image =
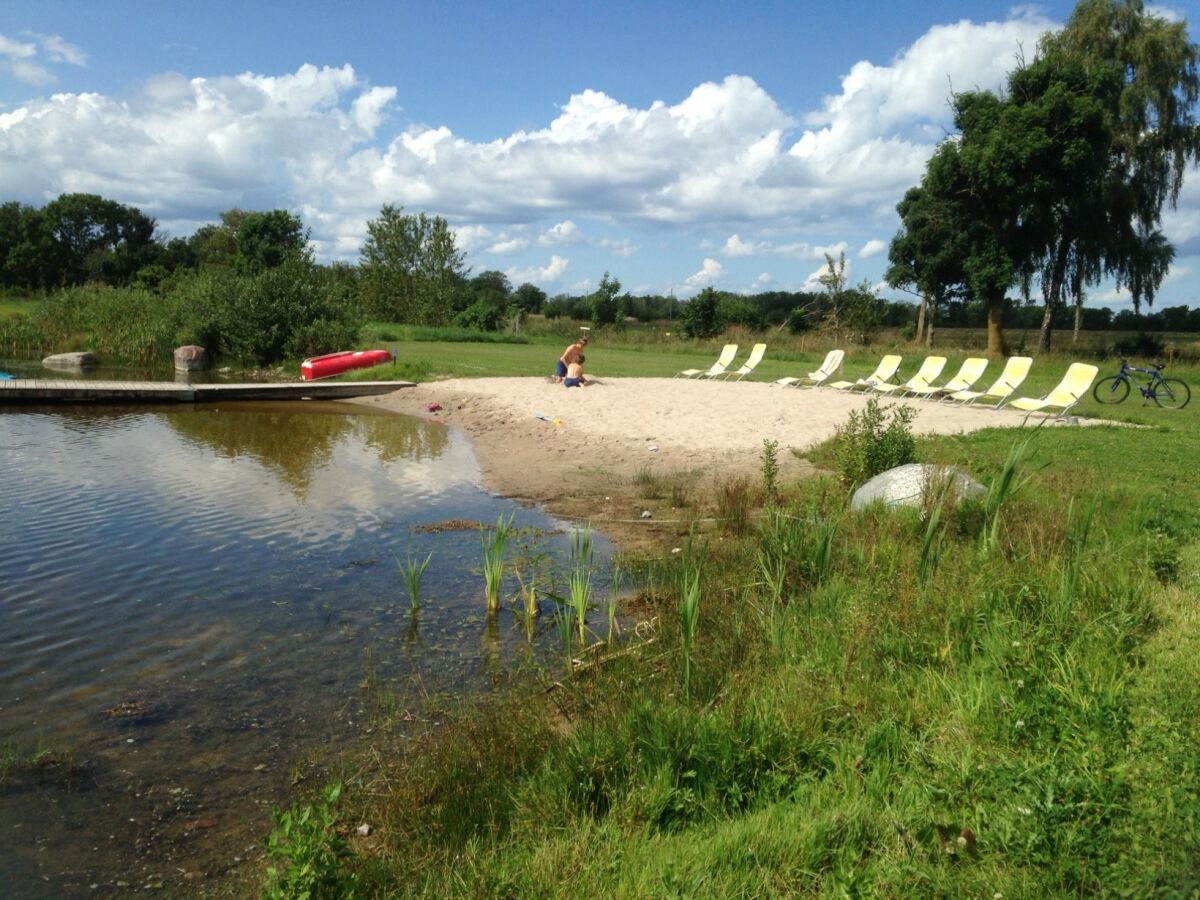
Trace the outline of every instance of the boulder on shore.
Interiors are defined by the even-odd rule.
[[[176,371],[181,372],[201,371],[208,368],[209,362],[205,348],[197,345],[187,345],[177,348],[174,352],[174,367]]]
[[[954,502],[967,498],[977,497],[987,492],[985,487],[952,466],[913,463],[896,467],[871,478],[855,491],[850,503],[852,510],[860,510],[877,501],[889,507],[901,505],[921,506],[923,492],[930,490],[940,493],[945,488],[953,498]]]
[[[70,369],[79,369],[95,367],[98,363],[96,356],[92,352],[73,352],[54,354],[43,359],[42,365],[49,368]]]

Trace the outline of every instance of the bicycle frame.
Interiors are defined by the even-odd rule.
[[[1130,385],[1137,388],[1144,398],[1153,399],[1157,385],[1165,380],[1161,374],[1161,366],[1149,369],[1129,365],[1127,361],[1122,358],[1121,365],[1116,377],[1126,380]],[[1149,380],[1143,384],[1131,374],[1138,373],[1149,376]]]

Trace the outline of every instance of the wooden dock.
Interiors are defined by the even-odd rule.
[[[405,381],[219,383],[209,384],[74,380],[58,379],[0,379],[0,404],[140,403],[145,404],[168,403],[203,403],[240,400],[332,400],[388,393],[416,385]]]

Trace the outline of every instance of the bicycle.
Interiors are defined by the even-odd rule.
[[[1165,363],[1154,363],[1152,368],[1141,368],[1129,365],[1123,357],[1119,372],[1096,383],[1093,389],[1093,395],[1096,401],[1102,404],[1115,404],[1124,401],[1131,391],[1131,386],[1136,386],[1142,395],[1162,408],[1177,409],[1183,408],[1189,402],[1191,393],[1187,384],[1183,380],[1162,378],[1161,372]],[[1134,378],[1132,372],[1148,375],[1150,379],[1143,385]]]

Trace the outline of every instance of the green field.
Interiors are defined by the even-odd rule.
[[[1125,427],[999,429],[916,441],[921,460],[956,463],[986,485],[1000,485],[1014,445],[1029,440],[1006,493],[944,509],[931,499],[926,513],[848,512],[833,442],[807,455],[831,474],[785,484],[777,504],[768,503],[760,480],[719,479],[710,490],[686,483],[689,474],[641,475],[622,488],[639,503],[675,503],[702,525],[661,535],[661,547],[622,560],[637,587],[629,613],[654,624],[602,662],[574,675],[525,673],[508,690],[437,713],[438,726],[397,725],[398,740],[381,721],[367,751],[348,753],[332,765],[343,791],[334,804],[303,798],[274,831],[276,886],[311,876],[333,890],[372,896],[1190,896],[1200,889],[1200,489],[1195,467],[1200,403],[1166,412],[1132,398],[1114,411]],[[401,368],[423,376],[545,374],[561,344],[486,345],[416,341],[398,343]],[[717,347],[616,346],[596,341],[587,364],[599,376],[665,375],[713,360]],[[813,367],[826,348],[790,349],[786,360],[769,354],[755,377],[764,380]],[[1038,358],[1022,393],[1040,394],[1057,382],[1072,356]],[[689,641],[682,616],[689,585],[697,589],[700,619]],[[846,375],[867,374],[883,347],[850,354]],[[374,836],[334,852],[356,822],[371,822]],[[909,347],[903,377],[915,370],[924,352]],[[1197,385],[1197,370],[1175,367],[1171,373]],[[1078,412],[1106,413],[1089,398]],[[948,372],[967,354],[952,353]]]

